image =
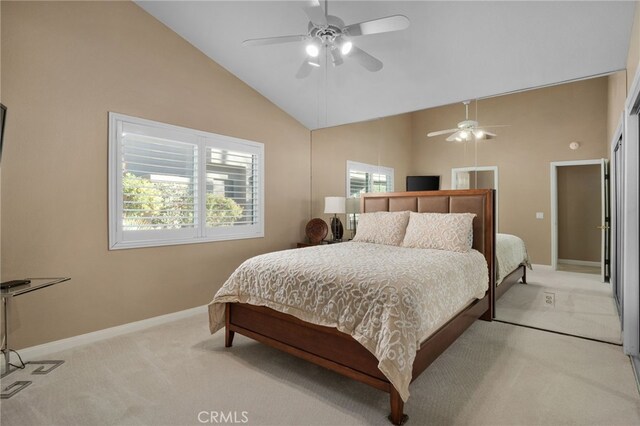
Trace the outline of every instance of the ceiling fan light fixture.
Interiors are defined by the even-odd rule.
[[[484,132],[481,130],[477,130],[473,132],[476,139],[482,139],[484,135]]]
[[[340,48],[342,55],[347,55],[351,52],[353,45],[354,44],[350,41],[347,40],[343,42]]]
[[[308,44],[305,48],[306,52],[310,57],[315,58],[319,56],[320,50],[317,44],[313,42]]]
[[[460,136],[461,138],[466,140],[467,139],[469,135],[467,131],[465,130],[464,130],[460,132]]]

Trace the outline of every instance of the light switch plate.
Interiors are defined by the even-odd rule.
[[[542,212],[536,212],[536,219],[544,219],[544,213]]]

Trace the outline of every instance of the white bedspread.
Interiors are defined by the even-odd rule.
[[[486,262],[482,254],[474,250],[468,253],[458,253],[439,250],[405,248],[378,244],[348,242],[270,253],[252,258],[241,264],[217,293],[209,306],[210,328],[212,334],[224,326],[224,302],[237,302],[265,306],[315,324],[333,327],[351,336],[378,358],[380,369],[399,392],[405,402],[409,396],[408,388],[412,377],[412,365],[421,341],[467,304],[473,298],[483,298],[488,287],[488,271]]]
[[[498,276],[497,274],[496,285],[499,285],[505,277],[515,270],[519,265],[524,264],[531,270],[531,265],[528,256],[525,244],[523,240],[516,236],[508,234],[502,234],[498,233],[496,236],[496,257]]]

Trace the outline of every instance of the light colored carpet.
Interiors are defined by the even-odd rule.
[[[517,284],[511,287],[496,303],[496,318],[506,321],[616,343],[622,343],[621,334],[621,325],[612,295],[611,283],[601,283],[599,275],[561,271],[553,271],[549,266],[533,265],[533,270],[527,270],[527,285]],[[545,303],[545,293],[553,293],[555,297],[555,306]]]
[[[388,395],[238,335],[232,349],[223,348],[223,333],[209,336],[206,315],[200,314],[172,323],[51,355],[67,362],[46,376],[34,376],[25,371],[13,372],[2,385],[14,380],[34,380],[33,384],[10,399],[0,401],[0,422],[4,425],[199,425],[198,413],[211,411],[236,412],[239,420],[245,410],[249,425],[343,425],[368,424],[388,425]],[[405,408],[410,425],[590,425],[640,425],[640,401],[629,360],[619,347],[500,323],[478,321],[411,385],[412,396]]]

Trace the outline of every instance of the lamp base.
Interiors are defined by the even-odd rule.
[[[344,229],[342,224],[340,220],[337,216],[334,216],[331,220],[331,228],[333,236],[333,241],[341,241],[344,233]]]

